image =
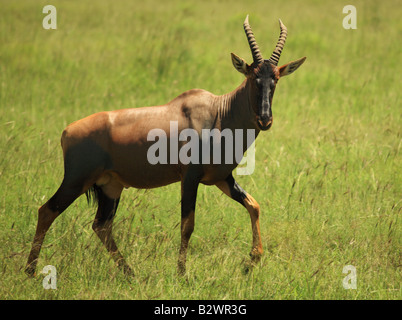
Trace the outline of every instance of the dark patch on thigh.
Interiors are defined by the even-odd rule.
[[[82,184],[98,170],[104,170],[112,168],[112,163],[110,155],[100,146],[94,141],[88,139],[78,143],[68,148],[65,154],[64,163],[65,175],[64,179],[66,184]]]

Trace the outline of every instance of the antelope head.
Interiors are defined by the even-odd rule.
[[[244,24],[244,29],[246,34],[253,58],[253,63],[250,65],[245,62],[245,60],[232,53],[232,62],[236,70],[244,74],[248,80],[250,86],[249,97],[249,101],[256,115],[256,123],[259,129],[264,131],[269,129],[272,125],[273,121],[272,108],[272,100],[276,85],[280,77],[288,75],[294,72],[305,61],[306,57],[288,63],[278,67],[278,62],[286,40],[287,34],[287,28],[279,19],[280,31],[280,35],[274,51],[268,60],[264,60],[257,44],[252,30],[249,24],[247,15]]]

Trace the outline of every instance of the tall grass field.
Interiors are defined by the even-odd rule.
[[[401,145],[402,21],[399,1],[335,1],[162,1],[158,0],[144,1],[27,1],[0,0],[0,299],[212,299],[221,300],[244,299],[402,299],[401,251],[402,243],[401,210],[402,188]],[[63,158],[60,143],[61,132],[69,123],[100,111],[165,104],[186,90],[199,87],[219,95],[233,91],[245,78],[233,68],[230,56],[232,51],[250,63],[252,59],[242,23],[247,14],[264,58],[268,59],[278,39],[280,18],[288,28],[288,36],[279,65],[307,56],[306,62],[293,74],[278,81],[273,102],[274,124],[270,130],[259,135],[256,141],[256,166],[253,174],[234,176],[239,184],[259,202],[261,209],[261,231],[264,253],[260,262],[246,274],[252,240],[250,217],[246,210],[215,187],[199,185],[194,230],[189,246],[186,276],[178,276],[177,262],[180,239],[180,183],[152,190],[127,189],[123,192],[113,230],[119,248],[134,271],[134,276],[129,278],[117,268],[91,227],[96,209],[88,205],[85,197],[78,198],[52,225],[44,241],[35,278],[28,278],[24,270],[35,232],[38,208],[54,194],[63,179]],[[41,271],[48,264],[57,269],[57,290],[44,289]],[[57,8],[57,29],[44,30],[42,23],[46,15],[42,10],[49,3]],[[350,4],[356,7],[356,29],[345,29],[343,7]],[[356,283],[355,289],[343,285],[352,272]]]

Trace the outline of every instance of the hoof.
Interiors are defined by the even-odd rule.
[[[254,263],[258,263],[261,259],[262,253],[263,253],[262,249],[257,248],[253,248],[253,249],[250,253],[251,261]]]
[[[184,264],[180,262],[178,264],[178,275],[180,276],[184,276],[186,273],[186,269],[185,264]]]
[[[134,273],[130,267],[125,261],[124,259],[121,259],[117,261],[117,267],[122,270],[125,275],[131,277],[135,276],[134,275]]]
[[[30,277],[32,278],[36,276],[36,271],[35,273],[36,267],[36,261],[31,262],[33,263],[28,263],[25,268],[24,272]]]
[[[124,274],[129,277],[134,277],[134,273],[130,267],[128,266],[124,266],[123,269]]]
[[[26,267],[24,271],[26,274],[28,276],[32,278],[34,278],[36,275],[35,270],[34,268]]]

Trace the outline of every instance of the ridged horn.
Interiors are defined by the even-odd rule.
[[[287,29],[280,19],[279,18],[280,31],[281,29],[279,39],[277,43],[276,47],[271,56],[269,59],[270,63],[276,66],[277,66],[279,61],[280,57],[282,51],[286,40],[287,34]]]
[[[249,24],[248,18],[248,14],[243,25],[248,41],[250,47],[254,62],[258,65],[264,61],[264,60],[257,44],[252,30]]]

